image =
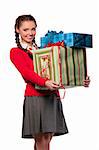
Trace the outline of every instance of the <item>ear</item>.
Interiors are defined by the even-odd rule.
[[[17,28],[16,27],[16,32],[19,33],[19,29]]]

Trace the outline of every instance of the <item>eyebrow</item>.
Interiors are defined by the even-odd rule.
[[[23,28],[23,30],[28,30],[29,28]],[[33,29],[36,29],[36,27],[32,27],[34,28],[30,28]]]

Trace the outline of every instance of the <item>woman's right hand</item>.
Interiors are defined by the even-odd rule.
[[[50,90],[56,90],[61,86],[55,82],[51,80],[47,80],[45,83],[45,86]]]

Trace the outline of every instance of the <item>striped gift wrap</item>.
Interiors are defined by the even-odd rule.
[[[62,85],[60,88],[67,87],[81,86],[83,85],[83,81],[86,77],[87,75],[87,71],[86,54],[86,49],[84,48],[79,48],[56,46],[50,46],[52,47],[48,47],[36,50],[33,51],[33,55],[34,71],[39,75],[44,78],[47,78],[54,81],[59,84]],[[35,88],[44,90],[48,88],[37,86],[39,85],[35,85]]]

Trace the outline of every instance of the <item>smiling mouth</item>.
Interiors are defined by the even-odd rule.
[[[32,35],[31,37],[27,37],[27,39],[32,40],[30,39],[34,39],[34,38]]]

